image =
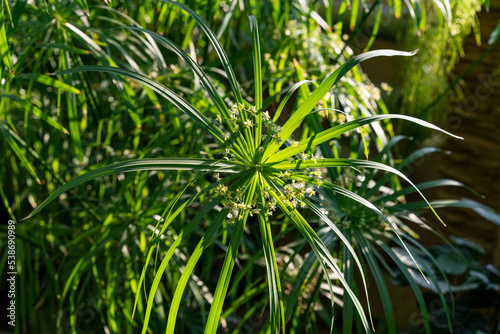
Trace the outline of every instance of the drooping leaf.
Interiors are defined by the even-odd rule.
[[[134,171],[147,170],[185,170],[200,171],[204,172],[209,171],[229,173],[236,173],[239,169],[238,164],[227,162],[219,162],[210,160],[194,159],[171,158],[169,159],[143,159],[127,161],[113,164],[93,170],[75,178],[58,189],[54,192],[27,217],[22,220],[29,219],[40,211],[55,199],[65,192],[83,183],[99,178],[110,175]]]

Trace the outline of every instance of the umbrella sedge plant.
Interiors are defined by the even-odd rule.
[[[267,272],[267,282],[269,291],[270,329],[273,333],[285,332],[287,306],[284,302],[269,217],[279,210],[286,215],[310,246],[319,261],[326,278],[332,272],[336,274],[357,313],[366,332],[372,331],[370,306],[367,314],[329,249],[300,212],[299,208],[308,208],[327,224],[343,242],[361,274],[364,290],[368,301],[367,284],[362,265],[351,244],[338,227],[322,215],[319,205],[307,199],[322,189],[327,189],[356,201],[376,214],[397,232],[393,225],[376,206],[347,189],[330,183],[323,175],[326,169],[347,167],[375,169],[393,173],[414,186],[399,170],[381,163],[367,160],[334,158],[328,153],[327,142],[347,132],[385,119],[403,119],[452,135],[429,123],[411,117],[394,114],[377,115],[356,119],[315,133],[299,141],[294,140],[294,133],[336,83],[351,69],[363,61],[377,56],[411,56],[415,53],[390,50],[370,51],[351,58],[326,77],[321,84],[311,83],[316,87],[283,125],[278,125],[278,118],[295,90],[312,82],[303,80],[292,86],[273,116],[263,109],[262,73],[258,26],[254,16],[249,17],[253,42],[253,60],[255,83],[253,104],[245,100],[227,55],[207,23],[187,6],[171,1],[165,1],[180,8],[190,15],[209,40],[220,59],[230,86],[233,101],[229,104],[220,94],[197,63],[177,45],[160,35],[140,28],[135,28],[154,38],[158,43],[179,55],[196,74],[218,112],[215,119],[208,118],[204,112],[196,109],[180,96],[162,84],[138,72],[112,66],[82,66],[55,73],[59,75],[96,71],[124,77],[139,82],[170,102],[187,115],[211,137],[225,154],[217,160],[178,158],[140,159],[121,162],[95,169],[72,180],[55,191],[26,218],[32,217],[65,192],[84,182],[114,174],[148,170],[155,171],[166,170],[191,171],[202,174],[212,174],[217,181],[182,203],[180,193],[168,205],[162,216],[163,225],[152,234],[149,249],[139,283],[144,284],[145,270],[162,235],[186,207],[202,197],[210,200],[209,209],[221,203],[222,209],[209,226],[190,256],[176,287],[169,310],[166,333],[174,333],[177,314],[186,285],[203,252],[209,247],[224,222],[233,225],[232,233],[213,298],[205,327],[205,333],[216,333],[245,226],[254,221],[258,222]],[[156,292],[169,261],[184,239],[205,216],[205,210],[186,225],[165,253],[149,290],[142,333],[147,332]],[[414,262],[418,266],[402,239],[397,237]],[[140,298],[141,289],[137,289],[135,305]],[[315,147],[321,147],[320,154],[312,154]],[[328,280],[329,290],[333,296],[332,282]]]

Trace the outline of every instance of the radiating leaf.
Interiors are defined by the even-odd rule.
[[[287,140],[303,120],[331,88],[350,70],[361,62],[374,57],[383,56],[412,56],[417,52],[406,52],[391,50],[378,50],[364,53],[354,57],[342,65],[333,73],[324,80],[299,107],[285,124],[280,134],[280,138],[282,141]],[[264,157],[267,158],[276,150],[278,145],[273,143],[266,149]]]
[[[110,175],[134,171],[147,170],[185,170],[200,171],[204,172],[208,171],[230,173],[237,172],[239,168],[238,164],[227,162],[219,162],[210,160],[194,159],[171,158],[169,159],[143,159],[127,161],[113,164],[93,170],[77,177],[56,190],[40,205],[27,217],[22,220],[29,219],[40,211],[51,202],[65,192],[83,183],[99,178]]]
[[[56,73],[56,75],[61,75],[80,72],[104,72],[123,76],[137,81],[149,87],[161,96],[165,98],[186,114],[205,130],[211,134],[217,141],[222,144],[224,143],[223,136],[223,132],[190,104],[168,88],[157,82],[141,74],[125,69],[108,66],[92,66],[85,66],[73,68]]]

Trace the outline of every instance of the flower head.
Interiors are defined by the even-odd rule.
[[[253,125],[252,121],[249,119],[248,119],[243,123],[246,128],[251,128]]]

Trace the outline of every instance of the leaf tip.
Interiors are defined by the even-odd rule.
[[[21,219],[20,222],[30,219],[32,217],[32,213],[27,216]]]

